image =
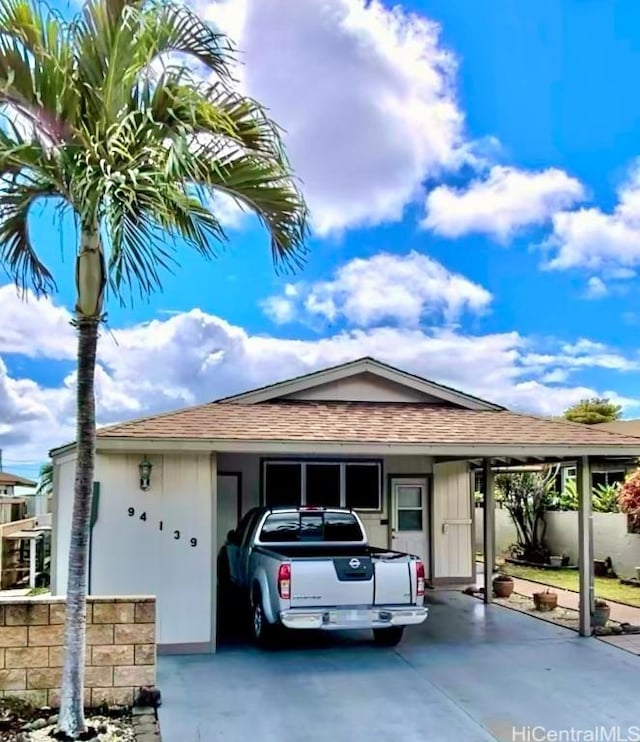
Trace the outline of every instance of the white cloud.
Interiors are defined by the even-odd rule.
[[[556,212],[572,206],[584,198],[584,189],[580,182],[563,171],[553,168],[535,172],[522,171],[516,168],[496,165],[489,172],[486,177],[472,181],[468,186],[458,189],[442,185],[429,192],[426,202],[427,214],[423,222],[424,226],[443,236],[454,238],[470,233],[485,233],[505,243],[519,230],[525,227],[541,225],[549,221]]]
[[[196,309],[124,329],[115,328],[101,337],[96,382],[99,422],[103,424],[205,401],[367,355],[449,385],[514,408],[554,415],[583,397],[606,394],[629,409],[638,406],[638,401],[581,384],[567,385],[568,376],[594,367],[613,372],[638,370],[638,359],[625,357],[602,344],[585,339],[563,344],[547,343],[547,352],[539,352],[538,344],[514,332],[466,335],[454,328],[425,329],[382,326],[341,332],[310,340],[279,338],[252,334],[219,318]],[[48,387],[8,373],[5,363],[0,360],[0,447],[5,449],[5,460],[42,460],[49,448],[72,439],[74,433],[75,375],[71,372],[59,385]],[[29,335],[24,337],[24,346],[45,347],[52,325],[70,316],[49,301],[35,301]],[[60,357],[63,353],[55,344],[48,352]],[[23,349],[13,348],[6,357]],[[3,307],[15,311],[8,303]]]
[[[449,271],[441,264],[424,254],[413,251],[405,255],[380,253],[368,259],[356,258],[340,267],[331,280],[287,285],[282,295],[268,298],[263,304],[263,308],[274,321],[281,324],[306,317],[319,318],[332,322],[343,318],[350,326],[367,327],[391,321],[407,326],[417,326],[423,317],[443,319],[447,322],[456,321],[464,311],[477,312],[485,311],[493,298],[487,290],[463,276]]]
[[[595,299],[601,298],[607,295],[609,292],[607,285],[602,279],[596,276],[589,277],[587,284],[587,288],[585,294],[586,298]]]
[[[583,268],[601,272],[610,277],[621,279],[635,276],[634,268],[640,264],[640,161],[632,167],[627,179],[618,190],[618,202],[609,214],[596,207],[586,208],[573,211],[561,211],[553,216],[553,231],[545,246],[551,254],[547,267],[558,269]]]
[[[311,206],[314,227],[321,235],[356,225],[375,224],[400,218],[406,205],[421,195],[423,180],[473,158],[472,147],[463,137],[463,116],[455,99],[455,57],[440,44],[438,25],[423,17],[403,11],[400,6],[389,9],[377,0],[226,0],[222,2],[194,1],[200,13],[214,21],[236,41],[243,65],[237,69],[243,90],[263,103],[284,131],[289,156]]]
[[[0,353],[19,353],[32,358],[41,357],[58,360],[75,358],[75,333],[70,323],[71,317],[67,310],[57,305],[50,299],[38,299],[29,291],[19,294],[12,284],[0,286]]]

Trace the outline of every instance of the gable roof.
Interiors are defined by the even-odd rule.
[[[444,385],[426,379],[381,362],[371,357],[363,357],[352,361],[323,369],[218,400],[218,402],[229,402],[245,404],[251,404],[275,401],[283,397],[335,381],[344,379],[364,373],[368,373],[386,380],[464,408],[480,410],[502,410],[504,407]]]
[[[320,402],[296,401],[292,402],[268,402],[257,405],[216,402],[141,420],[111,426],[98,431],[99,442],[116,439],[164,441],[175,440],[208,442],[214,451],[221,443],[326,443],[378,445],[407,444],[427,447],[465,446],[471,448],[487,445],[496,446],[552,448],[573,446],[599,448],[623,454],[625,447],[632,447],[640,455],[640,440],[584,425],[557,420],[551,420],[504,410],[471,410],[442,405],[409,403]]]
[[[563,457],[590,456],[640,456],[640,438],[607,431],[602,428],[512,412],[503,407],[400,370],[367,357],[351,362],[206,404],[112,425],[97,431],[97,450],[117,450],[250,451],[268,453],[352,452],[374,453],[397,452],[426,455]],[[328,401],[293,398],[287,396],[366,372],[425,394],[429,402]],[[51,455],[60,455],[74,447],[73,443],[52,450]]]

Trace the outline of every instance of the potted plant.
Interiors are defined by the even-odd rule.
[[[608,603],[601,599],[596,599],[594,605],[594,610],[591,619],[592,627],[605,627],[610,617],[610,607]]]
[[[561,555],[559,556],[550,556],[549,558],[549,562],[551,567],[558,568],[562,567],[563,561],[563,556]]]
[[[498,574],[493,580],[493,590],[496,597],[501,598],[509,598],[514,590],[514,582],[512,577],[506,574]]]
[[[551,611],[555,609],[557,606],[558,597],[556,593],[547,588],[544,592],[538,592],[533,594],[533,599],[536,610],[543,612]]]

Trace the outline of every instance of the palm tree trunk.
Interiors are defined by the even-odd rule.
[[[66,649],[62,681],[62,693],[59,720],[59,730],[74,738],[85,729],[83,706],[85,650],[88,550],[95,454],[95,410],[94,387],[95,366],[98,331],[98,321],[83,319],[78,322],[77,419],[77,456],[68,571],[68,581],[66,602],[65,645]]]
[[[84,715],[84,679],[86,632],[86,606],[88,567],[88,550],[95,458],[95,438],[96,424],[94,387],[98,330],[102,309],[102,295],[104,287],[104,265],[98,228],[93,224],[82,232],[81,247],[77,260],[76,280],[78,293],[78,303],[76,309],[76,321],[78,337],[77,378],[77,408],[76,469],[69,555],[65,629],[65,653],[61,689],[61,703],[57,730],[66,734],[69,739],[75,739],[86,730]]]

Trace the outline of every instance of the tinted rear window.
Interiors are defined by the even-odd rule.
[[[310,541],[315,542],[321,541],[336,542],[359,542],[365,540],[362,531],[355,517],[348,513],[322,513],[318,512],[308,513],[276,513],[267,516],[260,535],[260,541],[264,543],[289,543]]]

